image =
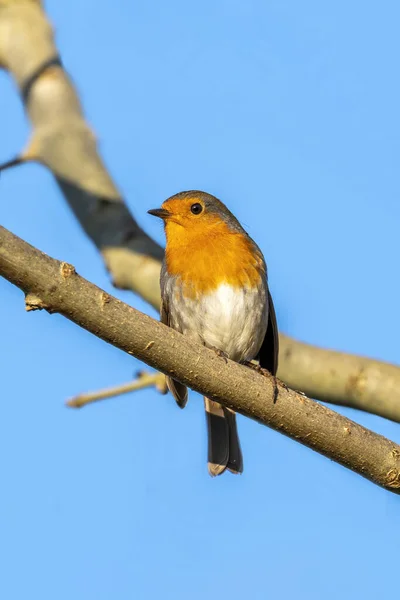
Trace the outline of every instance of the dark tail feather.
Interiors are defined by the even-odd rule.
[[[227,467],[233,474],[238,474],[243,472],[243,460],[239,437],[237,428],[236,413],[227,408],[224,408],[225,418],[228,423],[229,435],[229,459]]]
[[[243,472],[243,462],[236,424],[236,416],[234,412],[211,400],[205,397],[204,399],[206,412],[206,417],[208,433],[208,469],[211,476],[216,476],[221,474],[227,469],[236,474]]]
[[[168,388],[175,399],[177,403],[180,408],[185,408],[188,398],[188,392],[186,386],[185,386],[179,382],[174,380],[169,377],[166,377],[167,384]]]

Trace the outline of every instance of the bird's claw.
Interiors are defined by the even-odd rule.
[[[258,364],[247,360],[244,364],[246,366],[268,378],[272,377],[274,381],[274,390],[273,403],[275,404],[278,398],[279,392],[279,386],[284,387],[285,391],[289,391],[289,388],[284,382],[274,375],[271,374],[267,369],[263,368]]]
[[[266,369],[262,368],[258,363],[255,363],[251,361],[247,361],[243,363],[244,365],[245,366],[263,375],[266,377],[270,377],[271,373]]]
[[[216,354],[218,356],[224,359],[225,363],[228,363],[228,355],[223,351],[213,346],[209,348],[214,351]]]

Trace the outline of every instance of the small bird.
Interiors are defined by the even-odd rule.
[[[201,191],[185,191],[168,198],[159,209],[152,209],[147,213],[163,219],[166,237],[166,250],[161,272],[161,322],[215,351],[226,358],[251,366],[250,362],[257,359],[260,367],[266,369],[275,376],[278,364],[278,332],[274,307],[268,287],[266,263],[261,251],[226,206],[214,196]],[[208,469],[211,476],[219,475],[227,469],[234,473],[243,473],[243,461],[234,412],[218,403],[204,397],[208,434]],[[186,405],[188,397],[187,387],[167,376],[167,385],[181,409]]]

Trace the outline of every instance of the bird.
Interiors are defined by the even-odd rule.
[[[266,262],[260,249],[225,205],[213,195],[202,191],[192,190],[175,194],[162,203],[161,208],[148,210],[149,214],[161,218],[164,224],[166,247],[160,275],[161,301],[160,318],[161,322],[197,342],[213,350],[225,358],[264,370],[275,376],[278,365],[278,330],[275,310],[269,289]],[[237,429],[235,412],[204,396],[208,437],[208,471],[211,476],[220,475],[227,470],[235,474],[243,473],[243,457]],[[167,387],[174,397],[179,407],[184,408],[188,399],[187,386],[167,376]]]

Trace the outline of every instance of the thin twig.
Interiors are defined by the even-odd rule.
[[[131,392],[151,387],[155,387],[159,392],[164,394],[167,393],[166,380],[164,375],[158,372],[152,373],[141,372],[135,380],[126,383],[92,392],[84,393],[78,395],[66,401],[66,405],[71,408],[79,408],[98,401],[111,398]]]

